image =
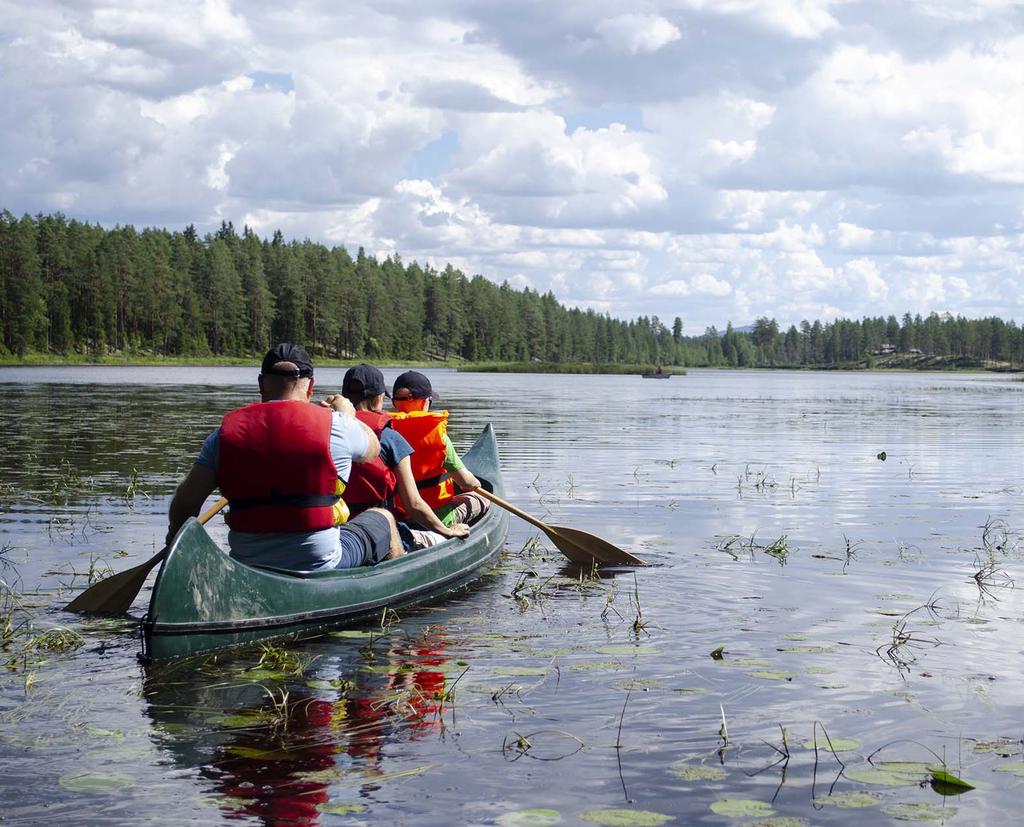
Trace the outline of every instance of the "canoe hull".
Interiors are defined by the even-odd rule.
[[[152,660],[186,656],[205,651],[284,635],[309,634],[378,616],[387,608],[395,609],[445,593],[479,576],[481,567],[494,558],[502,548],[508,524],[508,513],[493,507],[473,528],[467,540],[454,540],[370,567],[303,574],[245,566],[227,555],[215,544],[196,519],[188,521],[175,539],[156,579],[148,613],[143,622],[144,642],[143,657]],[[499,494],[503,491],[493,430],[489,425],[464,458],[468,467]]]

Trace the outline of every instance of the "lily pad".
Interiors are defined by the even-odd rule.
[[[289,676],[285,672],[266,669],[259,667],[254,667],[240,672],[239,677],[244,680],[253,682],[276,681],[284,681]]]
[[[365,805],[357,803],[338,804],[330,803],[317,804],[317,811],[324,814],[341,815],[347,815],[357,813],[365,812]]]
[[[727,777],[727,773],[722,768],[713,766],[682,764],[671,766],[671,772],[678,778],[685,781],[716,781],[723,780]]]
[[[900,803],[884,807],[882,811],[893,819],[904,821],[944,821],[953,817],[957,813],[957,808],[931,803]]]
[[[672,816],[650,811],[627,809],[603,809],[588,811],[579,815],[580,819],[609,827],[657,827],[671,820]]]
[[[770,816],[774,814],[773,808],[765,802],[748,799],[722,799],[711,803],[711,810],[716,814],[734,818]]]
[[[820,645],[794,645],[790,646],[778,647],[777,651],[794,654],[825,654],[835,652],[832,647]]]
[[[975,786],[957,776],[942,767],[933,766],[929,768],[933,787],[942,794],[950,794],[949,788],[959,791],[966,791],[975,789]]]
[[[843,773],[849,780],[867,784],[882,786],[904,786],[918,783],[915,778],[906,774],[896,773],[879,769],[859,768],[845,769]]]
[[[743,827],[806,827],[807,821],[801,818],[791,817],[772,817],[765,819],[760,819],[756,821],[744,823]]]
[[[659,687],[660,681],[654,678],[624,678],[613,682],[612,687],[619,690],[625,690],[642,691]]]
[[[113,793],[134,786],[133,779],[125,775],[117,773],[73,772],[60,776],[59,785],[73,792],[96,794]]]
[[[1003,772],[1012,774],[1020,777],[1024,777],[1024,763],[1013,763],[1009,764],[1005,764],[994,767],[993,770],[997,772]]]
[[[229,715],[214,715],[207,718],[206,723],[213,725],[232,728],[256,726],[263,723],[263,717],[257,712],[251,712]]]
[[[986,753],[991,752],[1001,757],[1009,757],[1020,752],[1021,748],[1020,742],[1006,740],[1006,739],[991,741],[978,741],[972,748],[974,753]]]
[[[492,671],[494,675],[510,677],[527,676],[542,677],[548,673],[548,667],[530,667],[507,666],[503,667],[495,667]]]
[[[684,687],[682,688],[675,688],[671,690],[674,693],[682,695],[702,695],[709,694],[709,690],[702,687]]]
[[[502,827],[548,827],[562,822],[561,814],[557,810],[549,809],[530,809],[504,813],[496,819],[496,823]]]
[[[787,672],[783,670],[773,669],[761,669],[744,673],[750,677],[767,680],[784,681],[792,681],[793,677],[792,673]]]
[[[435,763],[434,763],[408,769],[373,777],[374,783],[383,783],[392,780],[422,775],[439,766]]]
[[[830,674],[835,672],[835,668],[824,666],[810,666],[812,667],[807,667],[802,670],[806,674],[818,674],[816,675]]]
[[[808,635],[801,633],[786,633],[781,636],[782,640],[799,641],[808,640]]]
[[[572,664],[571,669],[575,671],[618,671],[624,668],[622,662],[611,660],[588,660],[586,661],[580,661]]]
[[[849,791],[816,798],[814,803],[830,805],[846,809],[872,807],[877,805],[883,801],[881,797],[874,793],[863,791]]]
[[[829,743],[835,752],[840,752],[856,750],[860,747],[860,742],[854,739],[832,738],[829,740],[821,737],[817,742],[817,746],[819,750],[829,750]],[[808,740],[803,742],[804,748],[813,750],[815,746],[814,740]]]
[[[895,761],[883,761],[874,763],[876,768],[885,771],[897,774],[908,775],[913,777],[915,781],[919,781],[929,776],[931,765],[925,762]]]
[[[659,655],[663,651],[653,646],[645,645],[621,644],[611,644],[602,646],[594,650],[597,654],[612,656]]]
[[[89,734],[102,737],[120,739],[126,738],[123,732],[109,730],[102,728],[89,726],[85,729]]]
[[[262,761],[277,761],[294,759],[297,753],[279,749],[271,749],[254,747],[250,747],[242,745],[232,745],[227,748],[227,751],[234,756],[244,758]]]
[[[739,657],[721,661],[722,665],[738,669],[753,668],[769,667],[771,662],[766,659],[747,657]]]
[[[355,639],[361,639],[373,637],[381,637],[385,634],[380,631],[358,630],[338,630],[327,633],[332,637]]]

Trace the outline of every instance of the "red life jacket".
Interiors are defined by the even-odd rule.
[[[331,410],[302,401],[275,401],[250,405],[226,414],[221,425],[218,467],[218,485],[231,506],[227,524],[234,530],[255,533],[311,532],[335,525],[334,505],[340,500],[337,470],[330,454]]]
[[[454,483],[444,467],[446,448],[444,440],[449,411],[415,411],[392,414],[391,426],[408,441],[415,451],[411,458],[413,475],[421,496],[432,510],[437,510],[454,496]],[[395,509],[404,515],[405,507],[396,494]]]
[[[344,492],[344,500],[349,507],[351,514],[354,515],[373,507],[391,507],[396,485],[396,477],[379,456],[372,461],[367,463],[353,463],[349,480]],[[390,419],[389,415],[381,412],[358,410],[356,414],[357,419],[369,427],[379,439]]]

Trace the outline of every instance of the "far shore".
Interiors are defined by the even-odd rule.
[[[967,372],[1024,373],[1024,366],[998,361],[948,357],[897,354],[833,364],[737,366],[711,365],[661,365],[663,374],[683,376],[690,369],[727,369],[814,371],[933,372]],[[418,367],[455,370],[466,372],[559,374],[596,374],[629,375],[655,373],[657,366],[650,364],[600,364],[576,362],[559,362],[487,361],[473,362],[461,360],[333,359],[313,355],[316,366],[328,368],[346,368],[366,360],[382,368],[399,368]],[[11,355],[0,356],[0,367],[84,367],[95,366],[118,367],[251,367],[259,362],[259,356],[242,357],[190,356],[162,356],[151,354],[114,354],[100,355],[30,353],[22,357]]]

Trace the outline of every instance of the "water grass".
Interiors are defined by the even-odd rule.
[[[776,560],[780,565],[784,566],[788,560],[791,551],[786,534],[765,544],[756,541],[756,532],[748,538],[744,538],[740,535],[729,535],[719,541],[716,550],[729,555],[733,560],[738,561],[746,557],[751,561],[755,560],[755,553],[762,553]]]

